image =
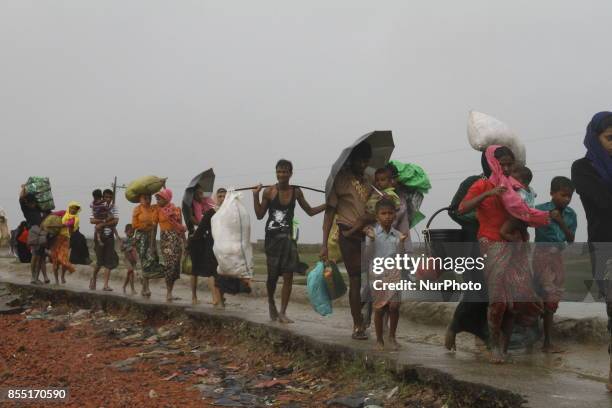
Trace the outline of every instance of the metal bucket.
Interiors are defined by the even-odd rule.
[[[464,234],[462,229],[431,229],[430,226],[434,218],[440,213],[446,211],[450,211],[451,207],[446,207],[436,211],[429,219],[423,232],[424,239],[426,247],[427,255],[431,257],[448,258],[446,257],[455,258],[465,256],[462,243],[464,240]],[[454,291],[442,290],[440,292],[443,300],[448,301],[453,300]],[[440,275],[438,279],[443,278]]]
[[[443,245],[446,243],[455,243],[464,242],[464,234],[462,229],[431,229],[430,226],[433,220],[439,213],[450,210],[450,207],[446,207],[436,211],[427,222],[425,230],[422,231],[427,249],[428,249],[430,256],[443,257],[441,258],[448,257],[460,256],[460,254],[456,254],[457,250],[453,251],[453,247],[459,247],[459,245]]]

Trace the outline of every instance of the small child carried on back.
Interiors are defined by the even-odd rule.
[[[516,191],[524,202],[530,207],[534,207],[536,194],[529,186],[533,178],[533,174],[529,168],[525,166],[518,165],[512,171],[511,176],[522,184],[522,188],[517,189]],[[528,240],[527,224],[515,218],[511,218],[503,224],[500,230],[501,237],[506,241],[524,241]]]
[[[393,202],[398,210],[400,204],[400,200],[393,186],[393,176],[389,168],[386,167],[377,169],[375,173],[375,189],[370,196],[366,204],[366,208],[368,213],[375,216],[376,212],[375,207],[378,201],[385,198]]]

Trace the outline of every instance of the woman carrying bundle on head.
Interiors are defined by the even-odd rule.
[[[485,178],[479,180],[472,184],[459,206],[458,213],[462,215],[476,208],[479,224],[478,237],[482,255],[485,259],[485,277],[488,289],[489,301],[487,313],[491,351],[491,363],[504,363],[509,340],[515,321],[524,326],[529,326],[536,322],[543,310],[542,304],[533,287],[528,258],[528,247],[521,242],[509,244],[501,237],[501,229],[505,222],[512,217],[516,218],[530,226],[546,225],[549,221],[549,213],[528,207],[514,189],[517,182],[509,176],[515,164],[515,157],[512,151],[505,146],[493,145],[488,147],[483,155],[482,161]]]

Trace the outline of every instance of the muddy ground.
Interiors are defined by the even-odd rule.
[[[0,387],[25,387],[29,388],[60,387],[69,389],[70,396],[67,402],[43,405],[82,407],[211,407],[215,406],[236,407],[440,407],[472,406],[470,402],[423,384],[406,381],[378,367],[299,352],[289,352],[276,344],[267,344],[233,326],[227,327],[194,325],[190,320],[146,320],[134,313],[77,309],[69,305],[44,303],[31,299],[14,300],[17,313],[0,315],[0,330],[2,337],[0,344]],[[30,406],[43,406],[39,400]],[[16,404],[3,403],[4,406],[24,406]]]

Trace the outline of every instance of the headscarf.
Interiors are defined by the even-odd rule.
[[[171,202],[173,195],[172,190],[168,188],[163,188],[163,189],[156,194],[156,195],[160,196],[167,201],[167,205],[161,207],[160,205],[159,209],[167,218],[173,226],[176,231],[180,233],[185,232],[186,228],[180,221],[180,211],[176,211],[179,209]]]
[[[609,127],[612,127],[612,112],[603,111],[595,114],[587,127],[586,135],[584,140],[584,144],[587,149],[586,157],[591,161],[600,176],[610,191],[612,191],[612,158],[604,149],[599,139],[599,135]]]
[[[216,209],[217,205],[214,199],[210,197],[204,197],[202,204],[203,206],[203,213],[207,213],[206,212],[211,209]]]
[[[81,209],[81,204],[75,201],[70,201],[65,212],[62,217],[62,223],[66,228],[65,232],[75,231],[79,228],[80,220],[78,214]],[[70,207],[78,207],[77,214],[70,214]]]
[[[500,195],[501,200],[505,208],[511,216],[525,222],[530,226],[537,227],[545,225],[549,223],[549,212],[535,209],[528,206],[515,189],[519,189],[523,187],[521,183],[512,177],[504,175],[501,165],[494,155],[495,151],[502,146],[496,145],[491,145],[486,149],[485,153],[488,165],[491,170],[491,174],[487,179],[497,187],[500,186],[506,187],[506,191]]]
[[[488,178],[491,174],[492,172],[487,160],[486,149],[482,153],[481,160],[481,164],[483,172],[483,175]]]

